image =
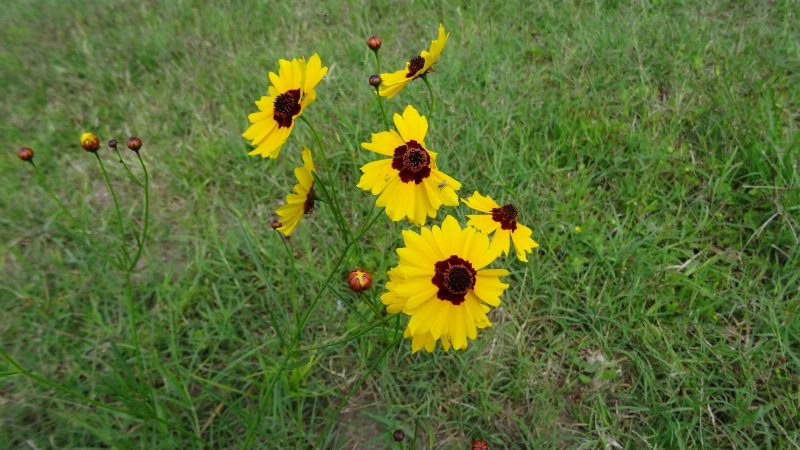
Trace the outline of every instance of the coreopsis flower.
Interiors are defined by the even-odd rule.
[[[269,72],[269,77],[271,84],[268,89],[268,95],[260,98],[256,103],[259,111],[247,116],[252,125],[242,134],[256,148],[248,154],[276,159],[279,155],[282,146],[292,131],[296,120],[302,113],[307,106],[314,102],[316,96],[315,87],[321,80],[327,72],[327,67],[322,67],[319,55],[315,53],[307,62],[303,59],[279,60],[279,74]]]
[[[394,123],[397,131],[393,130],[372,134],[371,142],[361,144],[363,148],[391,158],[370,162],[361,167],[362,175],[357,187],[370,191],[377,197],[375,204],[380,207],[384,207],[387,214],[393,221],[399,221],[405,218],[418,225],[423,226],[427,217],[435,217],[436,212],[441,205],[458,206],[458,198],[456,192],[462,184],[437,169],[436,154],[426,148],[424,140],[428,127],[427,119],[409,105],[401,115],[394,114]]]
[[[100,144],[99,139],[94,133],[90,132],[84,132],[80,137],[80,144],[83,149],[89,152],[96,152],[98,149]]]
[[[440,23],[438,31],[438,37],[432,41],[428,50],[421,51],[419,55],[412,58],[406,62],[404,69],[394,72],[381,74],[382,84],[379,91],[379,95],[391,98],[406,86],[409,82],[426,74],[438,60],[450,34],[445,32],[444,26]]]
[[[476,228],[487,235],[495,233],[492,239],[491,246],[494,251],[507,255],[509,251],[511,242],[513,242],[518,259],[527,263],[527,254],[540,245],[531,238],[532,230],[524,225],[518,223],[518,209],[511,204],[499,205],[489,196],[482,196],[476,190],[470,198],[462,200],[468,207],[488,214],[468,215],[468,225]]]
[[[277,230],[287,236],[291,234],[297,226],[303,215],[311,213],[314,207],[314,182],[313,173],[315,170],[310,150],[305,146],[302,151],[303,166],[295,168],[294,173],[299,182],[294,187],[294,192],[287,195],[285,204],[279,207],[276,211],[279,218]]]
[[[419,233],[407,230],[403,231],[404,247],[397,249],[399,264],[388,272],[389,280],[386,285],[387,292],[380,296],[389,313],[403,313],[411,316],[403,337],[412,338],[412,351],[416,352],[423,348],[432,353],[438,340],[445,350],[467,348],[468,339],[477,339],[477,329],[490,327],[491,323],[486,315],[491,306],[499,306],[501,295],[508,286],[499,279],[510,274],[507,270],[486,268],[498,255],[490,249],[488,237],[471,227],[461,228],[454,217],[448,215],[441,226],[423,227]]]

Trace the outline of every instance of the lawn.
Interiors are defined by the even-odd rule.
[[[0,273],[0,417],[0,448],[468,448],[476,437],[496,448],[800,448],[800,26],[798,1],[609,1],[374,2],[10,0],[0,4],[0,114]],[[441,168],[463,183],[462,198],[476,190],[517,206],[540,246],[524,264],[511,255],[494,263],[511,271],[501,305],[489,314],[493,324],[463,351],[412,353],[409,340],[398,341],[407,317],[383,317],[379,300],[409,222],[393,222],[383,213],[345,256],[333,210],[321,202],[300,224],[288,244],[269,225],[290,188],[303,145],[316,145],[309,128],[299,122],[276,161],[247,155],[252,148],[241,136],[280,59],[320,55],[329,72],[317,88],[317,101],[302,113],[318,130],[331,167],[317,166],[337,187],[344,221],[355,231],[378,212],[373,194],[356,188],[362,165],[377,158],[359,146],[384,126],[367,77],[377,71],[366,37],[380,35],[383,70],[395,70],[434,38],[440,21],[452,35],[430,78],[436,101],[426,143],[437,152]],[[80,148],[78,137],[89,129],[104,140],[139,135],[151,182],[149,236],[128,284],[114,264],[120,242],[114,204],[95,158]],[[143,226],[143,193],[104,144],[100,149],[129,231]],[[410,104],[429,116],[428,90],[416,80],[385,104],[390,115]],[[372,272],[373,287],[359,295],[347,288],[346,273],[358,265]],[[20,146],[33,147],[39,175],[15,156]],[[443,207],[429,226],[452,214],[465,223],[468,208]],[[144,175],[133,152],[121,147],[135,177]],[[407,435],[401,444],[391,438],[397,428]],[[297,318],[309,313],[301,330]]]

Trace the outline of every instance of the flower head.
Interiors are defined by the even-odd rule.
[[[399,221],[405,218],[418,225],[423,226],[427,217],[435,217],[436,212],[441,205],[458,206],[458,198],[455,192],[462,186],[459,182],[438,170],[436,162],[436,153],[427,149],[424,142],[428,127],[428,123],[425,117],[420,115],[412,106],[407,106],[402,115],[394,114],[394,121],[397,131],[393,130],[372,134],[371,142],[361,144],[366,149],[391,158],[374,161],[366,164],[360,169],[363,173],[357,187],[370,191],[377,196],[376,205],[385,208],[387,215],[394,221]]]
[[[434,350],[436,342],[440,341],[445,350],[467,348],[467,339],[477,339],[477,330],[492,326],[486,315],[491,306],[498,306],[503,292],[509,286],[500,281],[500,276],[508,276],[508,271],[501,269],[485,269],[498,255],[489,249],[489,240],[485,235],[470,227],[462,229],[454,217],[448,215],[441,226],[425,227],[418,233],[407,230],[403,231],[404,247],[397,249],[399,264],[388,272],[389,280],[386,285],[387,292],[381,296],[381,300],[387,307],[389,313],[401,312],[411,316],[403,337],[412,338],[412,349],[415,353],[424,347],[429,353]]]
[[[499,205],[490,197],[481,195],[476,190],[470,198],[462,200],[468,207],[488,214],[468,215],[468,226],[472,226],[487,234],[495,233],[491,245],[492,249],[499,253],[508,254],[511,242],[513,242],[518,259],[527,263],[527,254],[539,246],[531,237],[532,230],[524,225],[518,223],[518,209],[511,204]]]
[[[372,277],[370,273],[365,270],[361,268],[357,268],[349,272],[348,277],[348,283],[351,289],[356,292],[362,292],[370,288],[371,286]]]
[[[18,150],[17,154],[19,158],[23,161],[30,161],[33,159],[34,153],[32,149],[27,147],[22,147]]]
[[[286,199],[286,203],[277,209],[276,213],[279,217],[278,224],[282,225],[276,229],[287,237],[291,234],[297,226],[304,214],[309,214],[313,211],[314,205],[314,182],[313,173],[315,170],[310,150],[305,146],[302,151],[303,166],[295,168],[294,173],[298,180],[298,184],[294,185],[294,192],[287,195]]]
[[[268,89],[268,95],[260,98],[256,103],[259,111],[249,115],[250,127],[242,134],[256,148],[248,154],[276,159],[279,155],[282,146],[292,131],[296,120],[302,113],[304,109],[314,101],[316,97],[315,87],[321,80],[327,72],[327,67],[322,67],[319,55],[315,53],[307,62],[303,59],[279,60],[279,74],[269,72],[269,77],[271,84]]]
[[[129,149],[135,152],[138,152],[142,146],[142,141],[139,137],[133,136],[128,139],[126,144]]]
[[[98,150],[100,143],[99,139],[94,133],[90,132],[84,132],[80,138],[80,144],[83,149],[89,152],[95,152]]]
[[[450,34],[445,32],[444,26],[440,23],[437,38],[432,41],[429,49],[421,51],[419,55],[412,58],[406,62],[404,69],[395,72],[380,74],[383,82],[379,91],[380,95],[389,98],[393,97],[411,81],[426,74],[438,60]]]

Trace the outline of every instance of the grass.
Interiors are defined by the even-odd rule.
[[[0,77],[4,90],[0,139],[7,151],[0,161],[1,347],[27,370],[68,390],[39,383],[0,364],[0,448],[242,448],[248,441],[255,448],[392,448],[391,431],[404,429],[413,448],[464,448],[478,436],[495,448],[800,448],[800,263],[799,89],[800,35],[796,1],[494,2],[490,3],[380,2],[128,2],[30,0],[3,3]],[[463,196],[475,190],[518,204],[541,246],[527,265],[508,259],[512,285],[492,317],[494,325],[463,353],[410,354],[410,343],[395,344],[395,321],[364,331],[363,320],[380,293],[403,227],[381,217],[334,276],[333,290],[319,292],[341,249],[333,216],[322,206],[291,239],[298,277],[293,278],[287,250],[268,224],[291,182],[301,145],[313,143],[308,129],[298,125],[278,163],[246,156],[249,147],[240,136],[278,58],[320,54],[330,70],[306,116],[319,130],[343,195],[345,216],[355,229],[371,213],[373,197],[354,188],[361,164],[372,158],[357,146],[383,125],[365,80],[374,70],[365,37],[380,34],[384,67],[396,67],[434,37],[439,20],[453,33],[431,82],[438,96],[427,143],[441,154],[440,166],[464,183]],[[117,222],[97,164],[77,146],[78,135],[89,128],[104,138],[140,135],[153,184],[150,242],[133,277],[143,359],[138,371],[120,275],[110,264]],[[112,156],[103,153],[130,225],[141,223],[142,195]],[[304,312],[318,294],[322,302],[272,389],[264,383],[276,374],[295,329],[294,300]],[[39,167],[76,219],[64,214],[12,151],[23,144],[34,148]],[[356,265],[371,269],[376,287],[360,298],[338,281]],[[427,90],[414,82],[387,106],[396,113],[409,102],[427,112]]]

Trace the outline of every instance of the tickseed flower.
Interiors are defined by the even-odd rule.
[[[95,152],[98,150],[100,143],[99,139],[94,133],[90,132],[84,132],[80,138],[80,144],[83,149],[89,152]]]
[[[391,98],[406,86],[409,82],[426,74],[438,60],[441,53],[449,37],[449,33],[445,34],[445,29],[441,23],[438,30],[438,37],[432,41],[429,50],[424,50],[406,62],[404,69],[395,72],[380,74],[383,82],[379,91],[380,95]]]
[[[315,100],[316,96],[315,87],[321,80],[327,72],[327,67],[322,67],[319,55],[315,53],[307,62],[303,59],[279,60],[279,74],[269,73],[270,84],[267,95],[254,102],[260,111],[248,115],[251,126],[241,135],[246,139],[256,148],[248,154],[276,159],[279,155],[281,147],[292,132],[296,119],[302,114],[303,110]]]
[[[357,187],[370,191],[377,197],[375,204],[380,207],[385,207],[386,214],[394,221],[399,221],[406,217],[412,222],[421,226],[425,224],[426,216],[435,217],[438,209],[441,205],[458,206],[458,198],[455,192],[462,186],[459,182],[438,170],[436,163],[436,154],[426,148],[424,140],[428,127],[428,121],[409,104],[402,115],[394,114],[394,123],[397,131],[393,130],[372,134],[371,142],[361,144],[363,148],[392,158],[370,162],[361,167],[362,175]]]
[[[33,158],[34,154],[33,150],[27,147],[22,147],[18,150],[17,154],[19,158],[23,161],[31,161]]]
[[[428,352],[432,352],[438,339],[446,352],[452,347],[457,350],[467,348],[468,339],[476,340],[477,330],[492,326],[486,314],[490,310],[489,305],[498,307],[502,293],[509,286],[501,282],[500,277],[509,275],[508,270],[484,268],[497,258],[497,253],[490,250],[488,237],[471,227],[461,228],[454,217],[448,215],[444,220],[442,226],[424,227],[418,232],[403,230],[404,247],[397,249],[399,264],[388,272],[389,280],[386,285],[387,292],[380,297],[391,314],[401,312],[411,316],[403,336],[412,339],[412,351],[416,352],[423,348]]]
[[[469,207],[488,214],[474,215],[468,215],[468,226],[472,226],[487,234],[495,233],[491,245],[492,250],[505,255],[509,252],[510,245],[512,241],[516,250],[516,254],[519,260],[527,262],[527,254],[539,246],[531,237],[532,230],[518,222],[518,209],[511,204],[499,205],[490,197],[481,195],[476,190],[470,198],[461,200]]]
[[[313,211],[314,205],[314,182],[313,173],[315,170],[310,150],[305,146],[302,151],[303,166],[295,168],[294,173],[298,180],[298,184],[294,185],[294,192],[287,195],[285,204],[280,207],[276,210],[281,226],[276,229],[287,237],[293,232],[304,214],[309,214]]]
[[[370,288],[371,286],[372,277],[370,273],[361,268],[357,268],[348,273],[348,282],[349,286],[353,291],[358,292],[362,292]]]

